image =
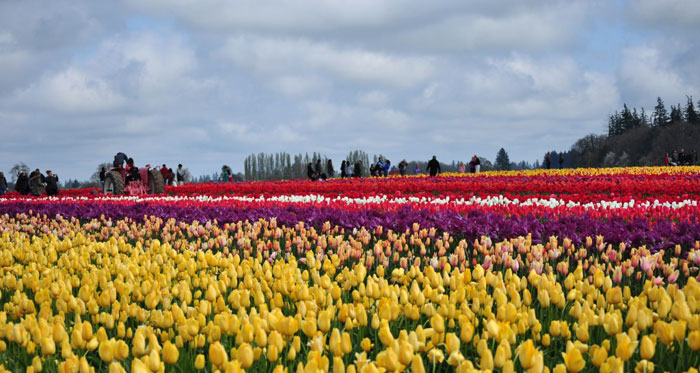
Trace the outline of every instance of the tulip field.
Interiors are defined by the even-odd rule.
[[[380,178],[193,184],[166,188],[165,195],[107,196],[90,189],[65,190],[57,197],[25,197],[12,192],[0,197],[0,360],[3,370],[29,372],[273,372],[432,372],[484,370],[506,372],[697,372],[700,362],[700,167],[541,170]]]

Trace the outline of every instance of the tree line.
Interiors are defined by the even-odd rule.
[[[687,96],[687,101],[685,107],[681,107],[680,103],[676,105],[671,105],[671,109],[670,114],[666,108],[664,102],[661,97],[657,97],[657,103],[652,114],[647,116],[643,107],[638,112],[635,106],[631,111],[625,103],[622,110],[609,116],[608,123],[608,137],[621,135],[631,130],[642,127],[663,128],[684,122],[695,125],[700,125],[700,112],[696,110],[692,96]],[[700,107],[700,100],[697,105]]]
[[[568,151],[561,152],[564,158],[564,167],[614,167],[663,165],[665,156],[672,157],[674,152],[683,151],[693,156],[693,162],[697,164],[697,153],[700,149],[700,110],[696,108],[692,96],[686,96],[687,100],[684,107],[679,103],[671,106],[669,111],[661,97],[657,97],[656,104],[652,113],[647,115],[645,109],[629,108],[626,104],[618,111],[608,117],[608,134],[590,134],[576,141]],[[698,108],[700,108],[700,101],[697,101]]]

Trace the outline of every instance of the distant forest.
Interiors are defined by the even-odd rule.
[[[634,166],[662,166],[667,153],[670,159],[675,152],[682,151],[692,155],[694,164],[698,162],[697,153],[700,147],[700,113],[693,102],[693,98],[689,96],[684,107],[680,104],[671,105],[669,113],[661,97],[657,98],[657,103],[652,114],[646,114],[645,109],[628,108],[626,104],[621,109],[608,117],[608,134],[590,134],[576,141],[569,151],[563,152],[564,167],[611,167]],[[553,151],[551,157],[553,165],[559,154]]]

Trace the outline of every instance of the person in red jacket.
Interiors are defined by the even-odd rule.
[[[164,183],[164,185],[169,185],[169,174],[170,174],[169,170],[165,164],[163,164],[160,170],[161,173],[163,177]]]

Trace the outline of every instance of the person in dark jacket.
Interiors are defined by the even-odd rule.
[[[0,196],[5,194],[5,193],[7,189],[7,182],[3,172],[0,172]]]
[[[107,171],[105,167],[102,167],[100,173],[99,172],[99,177],[102,188],[104,188],[104,184],[106,176],[106,173]]]
[[[316,162],[315,168],[314,170],[316,174],[317,178],[318,176],[319,178],[323,171],[322,170],[322,164],[321,159],[318,159]]]
[[[27,175],[26,172],[21,172],[18,176],[17,180],[15,184],[15,190],[22,195],[27,195],[29,192],[29,180]]]
[[[378,176],[377,171],[378,173],[378,166],[374,165],[376,164],[371,164],[369,169],[370,175],[371,176]]]
[[[126,154],[122,152],[118,152],[114,157],[113,163],[113,167],[117,168],[115,167],[123,166],[125,162],[127,162],[129,158],[128,158]]]
[[[346,170],[346,162],[344,159],[341,163],[341,170],[340,176],[341,178],[345,178],[347,177]]]
[[[47,196],[51,196],[58,195],[59,191],[58,184],[58,180],[59,182],[58,176],[53,174],[51,170],[47,170],[46,172],[47,176],[43,179],[46,185],[46,192]]]
[[[334,178],[335,176],[335,172],[331,158],[327,160],[326,169],[326,173],[328,178]]]
[[[359,160],[355,163],[354,167],[354,171],[353,176],[356,177],[362,177],[362,161],[359,161]]]
[[[400,172],[401,177],[406,175],[408,165],[405,159],[404,159],[399,163],[398,167]]]
[[[309,162],[307,166],[307,176],[310,180],[314,181],[317,179],[317,175],[311,162]]]
[[[45,190],[44,181],[44,177],[41,173],[39,169],[37,169],[31,173],[29,177],[29,187],[30,191],[33,196],[40,196],[44,194]]]
[[[437,175],[441,172],[441,171],[439,163],[436,158],[436,156],[433,156],[431,160],[428,162],[427,166],[427,170],[432,178]]]
[[[127,161],[127,171],[126,182],[127,184],[131,182],[132,181],[139,181],[142,179],[141,178],[138,167],[135,166],[133,158],[129,158]]]

